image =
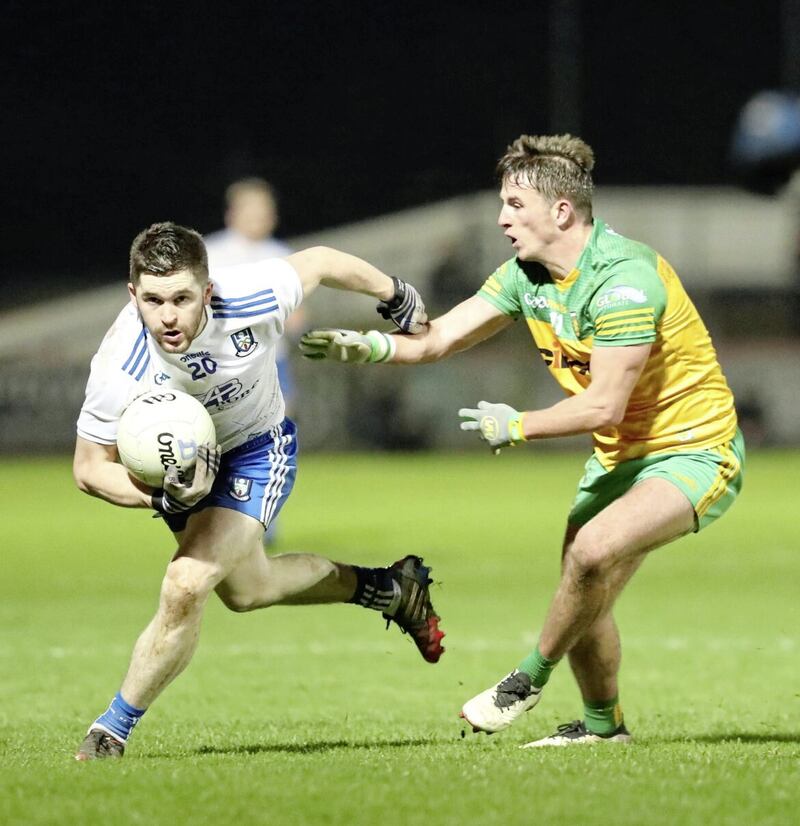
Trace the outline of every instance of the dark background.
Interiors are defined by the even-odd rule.
[[[575,131],[597,151],[597,184],[718,184],[732,181],[727,149],[738,111],[754,92],[795,83],[794,30],[786,27],[796,3],[790,1],[629,3],[560,0],[497,5],[491,3],[385,4],[292,2],[186,3],[141,2],[129,10],[111,3],[56,4],[33,1],[4,3],[6,45],[2,57],[2,245],[0,280],[5,306],[125,276],[128,245],[134,234],[152,221],[172,219],[206,232],[220,227],[224,185],[241,174],[261,174],[275,183],[282,197],[282,236],[292,235],[492,186],[494,161],[508,142],[522,132]]]

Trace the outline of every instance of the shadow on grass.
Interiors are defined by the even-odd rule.
[[[377,749],[415,747],[451,744],[453,741],[440,738],[410,738],[408,739],[364,741],[333,740],[302,743],[293,742],[232,745],[228,746],[202,746],[194,752],[199,755],[280,753],[289,754],[314,754],[342,750]]]
[[[723,734],[711,734],[688,738],[687,742],[715,744],[742,743],[762,744],[777,743],[800,743],[800,732],[775,732],[771,733],[739,732],[730,732]]]
[[[674,743],[707,743],[711,745],[728,745],[734,743],[751,743],[755,744],[782,743],[800,743],[800,732],[794,731],[757,732],[753,731],[730,731],[723,734],[702,734],[696,737],[662,737],[655,738],[649,742]]]

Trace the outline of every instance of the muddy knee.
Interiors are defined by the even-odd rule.
[[[168,567],[162,584],[161,597],[161,609],[179,622],[181,618],[201,610],[216,583],[217,572],[214,566],[188,558],[182,557],[171,562]]]

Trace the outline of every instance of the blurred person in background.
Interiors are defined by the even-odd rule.
[[[235,181],[228,186],[225,193],[224,229],[205,235],[205,240],[210,272],[220,267],[253,263],[264,259],[288,256],[292,251],[288,245],[274,237],[279,221],[276,193],[271,184],[259,177],[247,177]],[[287,416],[295,415],[296,388],[291,367],[290,344],[296,340],[307,324],[305,310],[301,305],[287,318],[284,336],[276,343],[276,362],[279,380],[286,406]],[[264,537],[265,544],[272,545],[277,541],[277,520],[273,520]]]
[[[762,90],[749,99],[740,112],[731,136],[730,161],[740,185],[745,189],[758,194],[781,197],[795,218],[794,257],[789,300],[786,304],[789,312],[790,328],[794,334],[800,333],[800,93],[781,90]]]
[[[288,256],[292,251],[288,244],[273,237],[279,223],[279,215],[275,190],[266,180],[258,177],[248,177],[237,180],[228,186],[225,193],[224,229],[207,234],[204,239],[208,256],[209,269],[212,273],[218,267],[252,263],[268,258]],[[289,415],[293,415],[295,392],[287,343],[281,339],[276,352],[279,379]],[[286,334],[290,342],[298,337],[306,323],[305,309],[299,306],[286,321]]]
[[[560,726],[554,734],[526,744],[531,747],[630,742],[619,699],[620,636],[612,614],[615,600],[651,550],[714,523],[735,501],[742,484],[744,447],[731,392],[721,371],[708,331],[670,264],[648,246],[621,236],[592,213],[594,151],[572,135],[522,136],[509,146],[496,167],[501,184],[498,225],[516,253],[471,296],[416,335],[390,336],[377,331],[313,330],[301,337],[301,349],[308,358],[355,362],[378,361],[372,353],[390,351],[380,362],[402,364],[434,362],[473,346],[523,319],[546,366],[569,397],[547,409],[519,411],[506,404],[485,402],[459,411],[462,430],[476,432],[493,451],[545,438],[592,433],[594,446],[569,513],[562,548],[562,572],[535,649],[499,682],[465,703],[460,714],[477,731],[491,733],[506,729],[536,705],[554,668],[566,654],[583,699],[583,718]],[[486,518],[502,518],[503,491],[485,490]],[[530,517],[535,525],[536,485],[547,485],[548,479],[534,476]]]

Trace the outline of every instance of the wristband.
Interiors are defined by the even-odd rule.
[[[509,435],[513,443],[514,442],[526,442],[528,441],[523,432],[522,419],[525,413],[519,413],[509,420],[508,427]]]
[[[159,488],[154,490],[151,496],[151,507],[159,514],[164,514],[168,512],[164,505],[164,490]]]
[[[390,276],[394,287],[394,294],[392,298],[384,303],[385,305],[386,314],[380,313],[388,320],[390,317],[388,311],[396,310],[401,306],[406,296],[406,285],[404,281],[402,281],[394,276]]]
[[[151,506],[159,515],[174,514],[188,509],[192,506],[182,503],[163,489],[156,489],[151,496]]]
[[[370,330],[365,335],[369,342],[371,349],[368,361],[372,363],[380,363],[390,361],[396,351],[396,343],[393,336],[374,330]]]

